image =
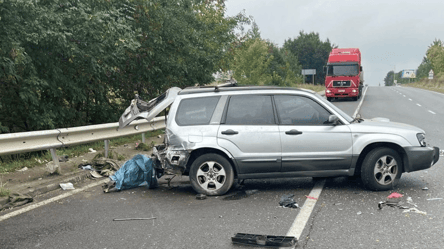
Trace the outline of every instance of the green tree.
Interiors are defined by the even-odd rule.
[[[299,35],[297,38],[286,40],[283,47],[292,53],[298,58],[299,62],[303,69],[316,69],[316,84],[324,84],[325,78],[325,74],[322,68],[326,65],[328,58],[329,54],[333,48],[338,47],[335,45],[330,43],[329,38],[325,41],[321,41],[319,34],[314,32],[308,33],[304,33],[304,31],[300,31]]]
[[[429,48],[426,53],[427,58],[430,62],[432,70],[433,68],[434,73],[438,79],[439,78],[444,77],[444,45],[442,41],[440,40],[435,40]]]
[[[271,75],[268,74],[266,70],[270,63],[273,59],[273,55],[269,56],[268,49],[268,44],[264,41],[258,38],[247,40],[237,51],[234,57],[231,69],[234,71],[234,77],[240,84],[249,85],[262,85],[266,84],[271,81]]]
[[[394,75],[394,71],[389,71],[384,79],[384,82],[385,86],[393,86]]]

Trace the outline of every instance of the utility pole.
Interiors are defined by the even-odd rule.
[[[394,78],[393,81],[394,79],[393,83],[395,84],[392,84],[396,86],[396,65],[394,65]]]

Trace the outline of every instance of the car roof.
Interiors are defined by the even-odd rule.
[[[314,94],[315,92],[312,90],[307,89],[290,87],[268,86],[242,86],[230,85],[228,86],[204,86],[192,87],[188,87],[180,91],[179,95],[194,94],[202,93],[217,92],[232,92],[241,91],[262,90],[266,91],[269,90],[275,90],[294,91],[298,91],[310,93]]]

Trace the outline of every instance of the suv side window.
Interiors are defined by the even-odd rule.
[[[274,116],[273,108],[272,103],[271,96],[263,95],[235,95],[230,97],[228,108],[227,110],[225,124],[236,125],[267,125],[276,124]]]
[[[176,116],[176,122],[179,126],[194,125],[208,125],[212,116],[216,106],[219,100],[220,96],[215,96],[213,97],[207,97],[184,99],[182,100],[179,105]]]
[[[278,114],[280,120],[280,124],[285,125],[328,125],[328,119],[331,114],[318,103],[311,99],[306,97],[293,95],[276,95],[274,97]]]

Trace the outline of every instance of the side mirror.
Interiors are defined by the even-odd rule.
[[[360,67],[360,71],[363,71],[363,67],[361,65]]]
[[[335,115],[330,115],[328,119],[328,122],[333,124],[334,125],[338,125],[339,123],[339,118]]]

